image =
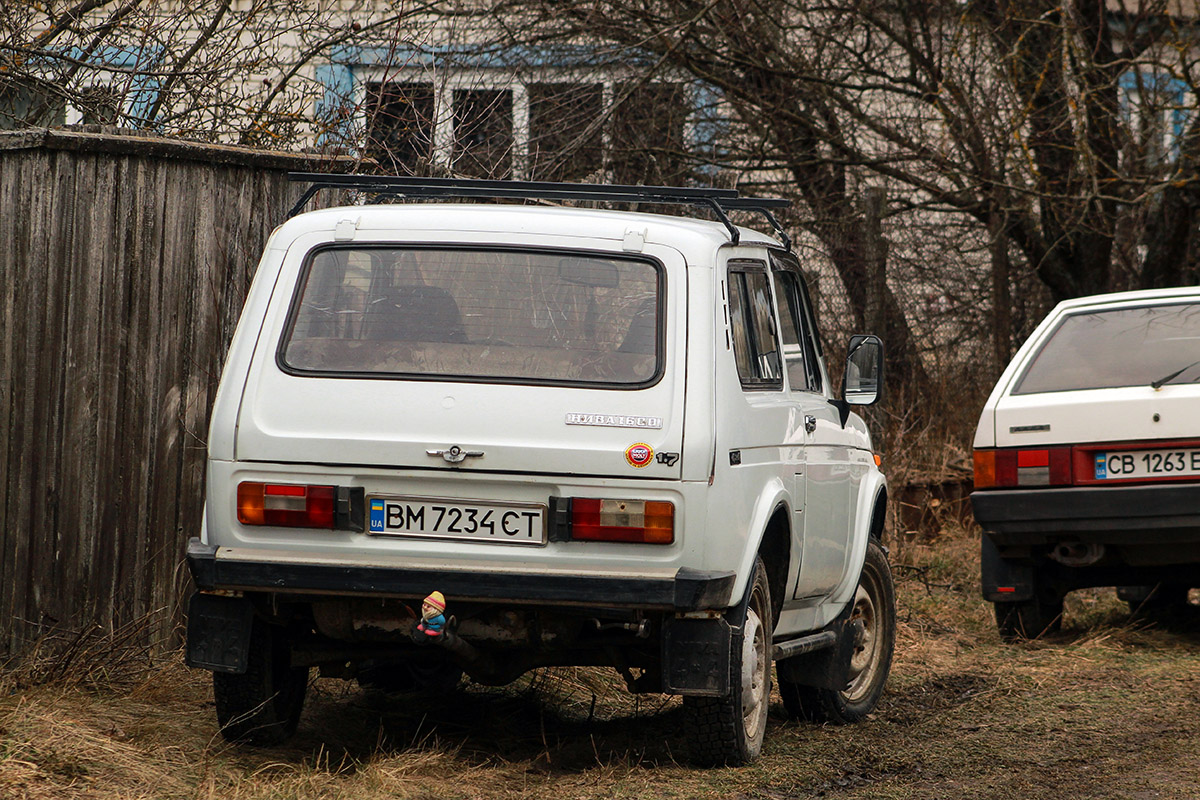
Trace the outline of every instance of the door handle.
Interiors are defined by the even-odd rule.
[[[804,420],[804,427],[806,432],[811,434],[816,430],[817,423],[815,416],[809,415],[805,415]]]

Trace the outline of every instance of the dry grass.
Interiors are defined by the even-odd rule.
[[[207,674],[187,670],[177,656],[154,663],[127,661],[120,674],[98,672],[76,653],[74,671],[45,663],[6,673],[0,703],[0,797],[7,798],[357,798],[772,798],[1192,798],[1200,796],[1200,677],[1198,620],[1142,621],[1132,619],[1110,589],[1069,597],[1063,633],[1050,640],[1007,646],[996,637],[989,609],[978,596],[977,540],[970,532],[946,530],[931,540],[892,543],[901,607],[896,660],[888,690],[872,720],[846,728],[788,722],[775,703],[764,758],[743,769],[694,770],[681,762],[682,718],[678,699],[628,695],[614,673],[587,669],[541,670],[502,690],[468,686],[444,699],[371,695],[338,681],[316,680],[297,738],[286,747],[262,750],[231,747],[217,735]]]

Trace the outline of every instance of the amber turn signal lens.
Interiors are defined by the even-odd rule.
[[[994,487],[997,483],[996,474],[996,452],[991,450],[974,450],[974,488],[978,489]]]

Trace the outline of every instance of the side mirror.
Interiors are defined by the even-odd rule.
[[[853,335],[849,342],[843,380],[842,400],[849,405],[872,405],[881,398],[883,383],[883,346],[880,339],[873,335]]]

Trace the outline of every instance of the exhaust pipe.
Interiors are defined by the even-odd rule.
[[[1050,557],[1059,563],[1069,567],[1084,567],[1093,565],[1102,559],[1105,554],[1105,545],[1096,543],[1065,542],[1057,544],[1050,553]]]

